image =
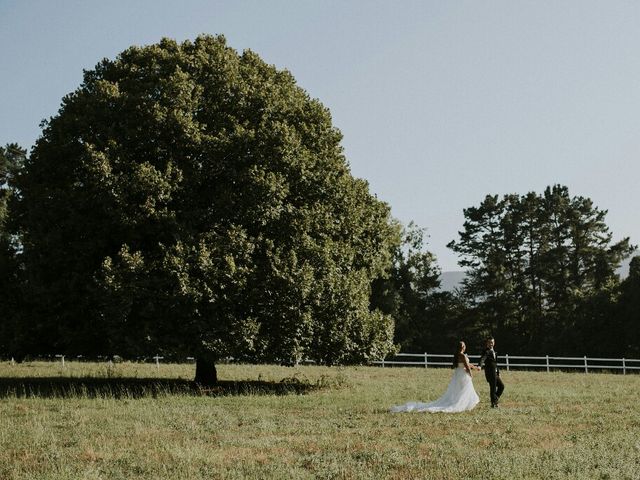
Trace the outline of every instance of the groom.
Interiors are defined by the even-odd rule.
[[[497,355],[494,349],[495,341],[493,337],[486,338],[486,347],[481,357],[480,364],[480,368],[484,368],[486,379],[490,386],[490,390],[491,408],[497,408],[500,396],[501,396],[504,390],[504,385],[500,377],[499,369],[498,368]]]

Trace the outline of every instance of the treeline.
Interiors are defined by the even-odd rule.
[[[632,258],[628,277],[622,281],[615,272],[621,262],[635,251],[628,238],[614,243],[605,221],[606,211],[599,210],[587,197],[571,197],[567,187],[556,185],[539,194],[488,196],[478,205],[464,210],[465,221],[458,239],[447,245],[460,256],[459,264],[468,272],[463,283],[455,292],[439,291],[439,270],[433,256],[424,248],[422,231],[411,224],[404,232],[404,244],[395,251],[393,267],[388,278],[374,281],[372,304],[396,318],[395,340],[405,352],[446,351],[456,338],[464,338],[472,346],[479,346],[485,336],[492,334],[499,338],[500,350],[519,354],[538,354],[606,356],[640,358],[640,257]]]
[[[393,318],[369,307],[371,281],[389,269],[391,252],[399,237],[389,206],[372,195],[365,181],[352,177],[341,144],[342,134],[333,126],[329,110],[299,87],[291,74],[267,64],[250,50],[239,53],[228,46],[223,36],[204,36],[180,43],[167,38],[154,45],[132,47],[84,72],[82,84],[63,99],[58,113],[43,123],[42,134],[28,155],[13,145],[3,150],[1,247],[0,356],[19,359],[42,354],[196,357],[196,380],[203,384],[216,383],[215,361],[228,356],[254,362],[294,363],[305,358],[324,364],[361,363],[393,352]]]
[[[385,273],[372,280],[369,310],[391,317],[395,325],[393,337],[397,349],[409,352],[446,352],[459,339],[465,339],[472,348],[480,346],[487,334],[499,337],[501,350],[522,354],[587,355],[640,358],[640,256],[631,259],[628,276],[621,280],[616,272],[623,260],[633,254],[635,248],[627,238],[614,243],[605,219],[607,212],[599,209],[587,198],[570,196],[568,187],[556,185],[539,194],[488,196],[477,206],[464,209],[465,222],[457,240],[447,245],[460,256],[459,265],[466,270],[465,281],[454,291],[441,291],[439,278],[441,272],[434,255],[427,250],[423,229],[411,222],[400,234],[386,234],[391,260]],[[0,149],[0,286],[3,321],[0,327],[5,336],[17,345],[31,345],[30,350],[50,350],[50,345],[61,345],[59,325],[36,331],[39,335],[50,335],[49,340],[32,338],[34,330],[23,326],[34,323],[38,314],[24,295],[33,287],[23,284],[33,277],[25,270],[18,217],[10,218],[9,205],[12,198],[16,205],[20,191],[15,188],[15,178],[27,161],[27,152],[14,143]],[[90,291],[114,302],[102,309],[117,318],[124,306],[140,302],[140,296],[158,294],[140,283],[149,281],[157,288],[163,273],[146,272],[144,277],[134,275],[135,253],[120,252],[120,260],[132,264],[116,270],[111,260],[102,266],[103,272],[110,272],[101,281],[112,288],[117,280],[121,285],[116,296],[106,290]],[[47,298],[46,303],[58,307],[87,300],[74,297]],[[105,346],[88,343],[76,350],[84,353],[103,351]],[[103,326],[94,328],[103,335],[110,334],[108,318]],[[149,350],[133,342],[127,348],[132,352]],[[96,341],[95,336],[84,334],[77,341]],[[389,232],[399,232],[400,224],[391,222]],[[176,301],[166,298],[169,293],[160,291],[162,302]],[[124,332],[129,342],[136,334]],[[61,314],[51,310],[40,315]],[[4,350],[12,350],[5,341]],[[126,274],[136,279],[123,279]],[[147,297],[147,305],[155,302]],[[50,233],[44,231],[42,240]]]
[[[489,196],[478,206],[464,210],[465,222],[459,238],[450,244],[469,276],[458,292],[440,292],[436,259],[426,250],[422,231],[411,224],[403,233],[388,206],[369,191],[368,183],[352,176],[341,145],[342,135],[332,124],[330,111],[297,85],[292,75],[263,62],[252,50],[239,53],[227,46],[224,37],[203,36],[181,43],[166,39],[154,45],[130,48],[84,72],[83,84],[63,98],[59,113],[44,123],[42,134],[29,154],[14,143],[0,149],[0,356],[20,358],[43,354],[149,356],[197,357],[196,379],[202,383],[216,383],[215,361],[230,356],[256,362],[294,363],[306,357],[327,365],[366,362],[397,351],[447,351],[461,337],[472,347],[490,332],[497,337],[502,351],[525,353],[567,353],[638,357],[639,265],[634,259],[629,277],[621,283],[614,271],[633,250],[628,238],[613,244],[604,216],[587,198],[571,197],[565,186],[550,187],[542,194]]]

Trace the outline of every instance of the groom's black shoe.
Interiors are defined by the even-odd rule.
[[[499,406],[496,402],[496,404],[492,404],[491,407],[492,408],[499,408]]]

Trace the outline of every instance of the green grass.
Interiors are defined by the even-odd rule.
[[[482,403],[472,411],[459,414],[390,414],[387,407],[411,400],[436,399],[445,389],[452,371],[444,369],[354,367],[346,368],[219,365],[221,387],[203,392],[190,385],[194,366],[186,365],[103,364],[61,363],[35,363],[16,365],[1,363],[0,368],[0,479],[224,479],[261,478],[458,479],[640,479],[640,375],[562,373],[502,372],[506,387],[501,410],[488,409],[487,385],[481,374],[473,378]]]

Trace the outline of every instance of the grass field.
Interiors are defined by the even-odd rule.
[[[452,371],[444,369],[353,367],[345,368],[220,365],[221,387],[205,392],[194,390],[189,381],[194,373],[192,365],[104,364],[66,363],[35,363],[16,365],[1,363],[0,368],[0,480],[9,479],[290,479],[318,478],[373,479],[640,479],[640,375],[513,372],[502,373],[506,386],[501,409],[489,409],[486,381],[477,373],[473,380],[482,402],[474,411],[457,414],[389,414],[388,407],[408,400],[433,400],[444,391]]]

